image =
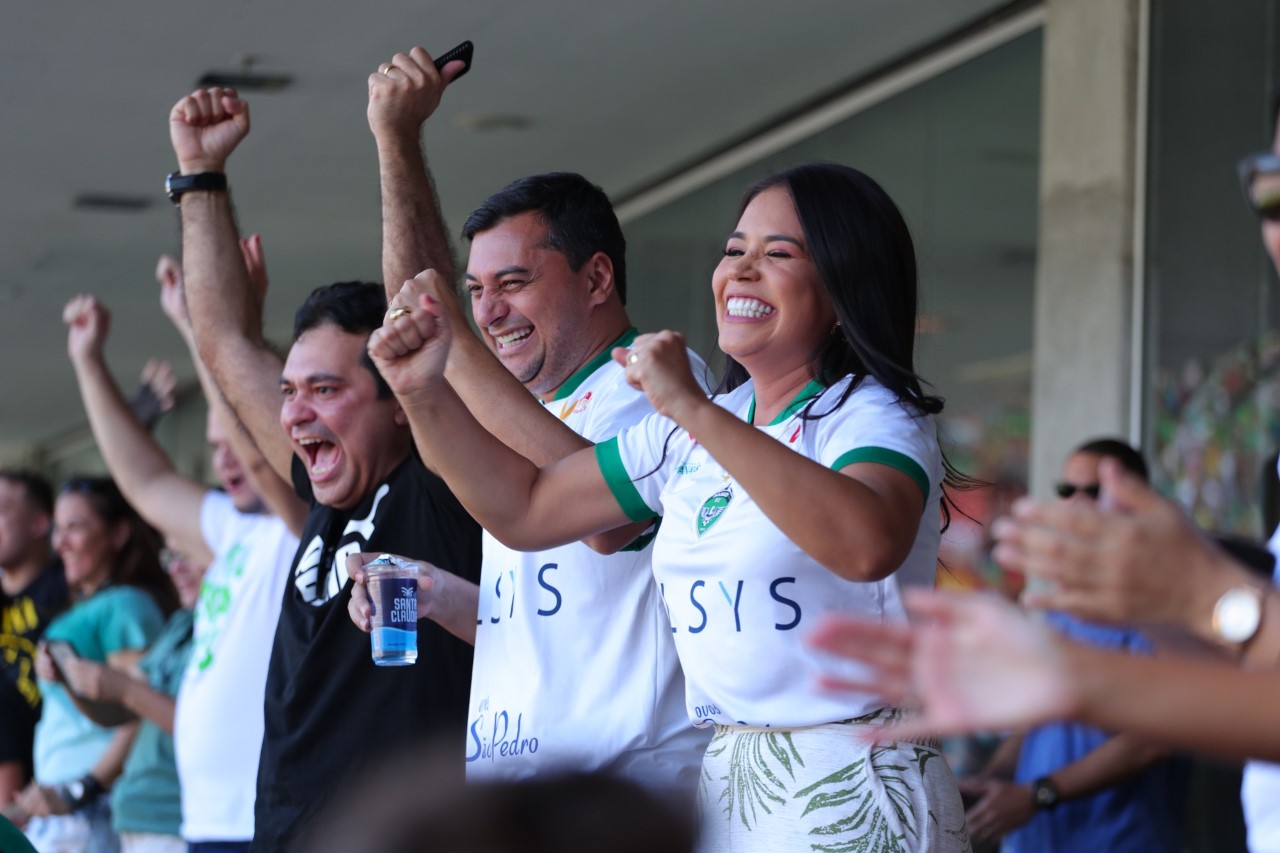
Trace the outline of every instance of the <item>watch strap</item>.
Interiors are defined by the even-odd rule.
[[[106,793],[106,789],[96,777],[90,772],[77,781],[59,786],[57,790],[72,812],[77,812],[97,800]]]
[[[169,174],[166,179],[166,191],[171,201],[178,203],[182,195],[191,191],[225,191],[227,187],[226,173],[218,172],[204,172],[189,174],[175,172]]]
[[[1031,785],[1031,796],[1032,802],[1037,809],[1052,810],[1059,803],[1061,796],[1059,789],[1049,776],[1044,776],[1033,781]]]

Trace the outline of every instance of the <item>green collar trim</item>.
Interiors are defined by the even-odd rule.
[[[628,347],[640,333],[634,327],[629,329],[569,377],[560,387],[552,398],[551,402],[562,400],[573,394],[585,380],[602,366],[611,360],[611,349],[618,347]]]
[[[793,399],[768,426],[778,425],[784,422],[792,416],[811,400],[819,396],[825,391],[827,386],[816,378],[810,380]],[[746,420],[748,424],[753,424],[756,407],[756,399],[753,393]]]

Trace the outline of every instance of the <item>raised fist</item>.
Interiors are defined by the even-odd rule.
[[[107,309],[92,296],[82,294],[72,298],[64,308],[63,321],[69,328],[68,341],[68,353],[72,360],[76,362],[88,359],[101,359],[110,324],[110,315]]]
[[[430,295],[433,290],[447,286],[435,271],[427,270],[407,282],[390,304],[382,327],[374,331],[369,339],[368,352],[376,367],[399,399],[424,391],[434,382],[443,378],[452,337],[452,331],[449,312],[443,304]]]
[[[162,255],[157,262],[156,279],[161,288],[160,299],[162,310],[180,332],[188,330],[190,322],[184,295],[182,270],[178,261],[170,255]]]
[[[213,87],[196,91],[180,100],[172,109],[169,117],[171,139],[181,172],[186,174],[210,171],[224,172],[226,160],[249,131],[250,125],[248,104],[239,98],[234,88]]]
[[[415,141],[421,126],[435,111],[449,82],[465,69],[465,63],[460,60],[448,63],[442,71],[437,71],[431,56],[422,47],[414,47],[407,53],[397,53],[390,62],[384,63],[369,78],[368,120],[375,137],[411,135]]]

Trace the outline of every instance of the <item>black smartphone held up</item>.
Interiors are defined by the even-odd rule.
[[[472,42],[468,40],[456,46],[434,60],[434,65],[439,72],[444,66],[453,61],[460,60],[464,62],[465,67],[453,80],[455,81],[466,74],[471,68],[474,47]]]

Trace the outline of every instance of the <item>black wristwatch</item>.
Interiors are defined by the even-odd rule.
[[[66,784],[59,787],[58,792],[72,812],[77,812],[96,801],[106,793],[106,789],[98,779],[90,773],[78,780]]]
[[[1059,789],[1048,776],[1033,780],[1031,787],[1031,798],[1033,803],[1038,809],[1051,810],[1059,803],[1061,797]]]
[[[190,174],[183,174],[175,172],[167,175],[165,184],[167,196],[175,204],[179,203],[181,195],[190,191],[224,191],[228,188],[225,174],[220,172],[205,172]]]

